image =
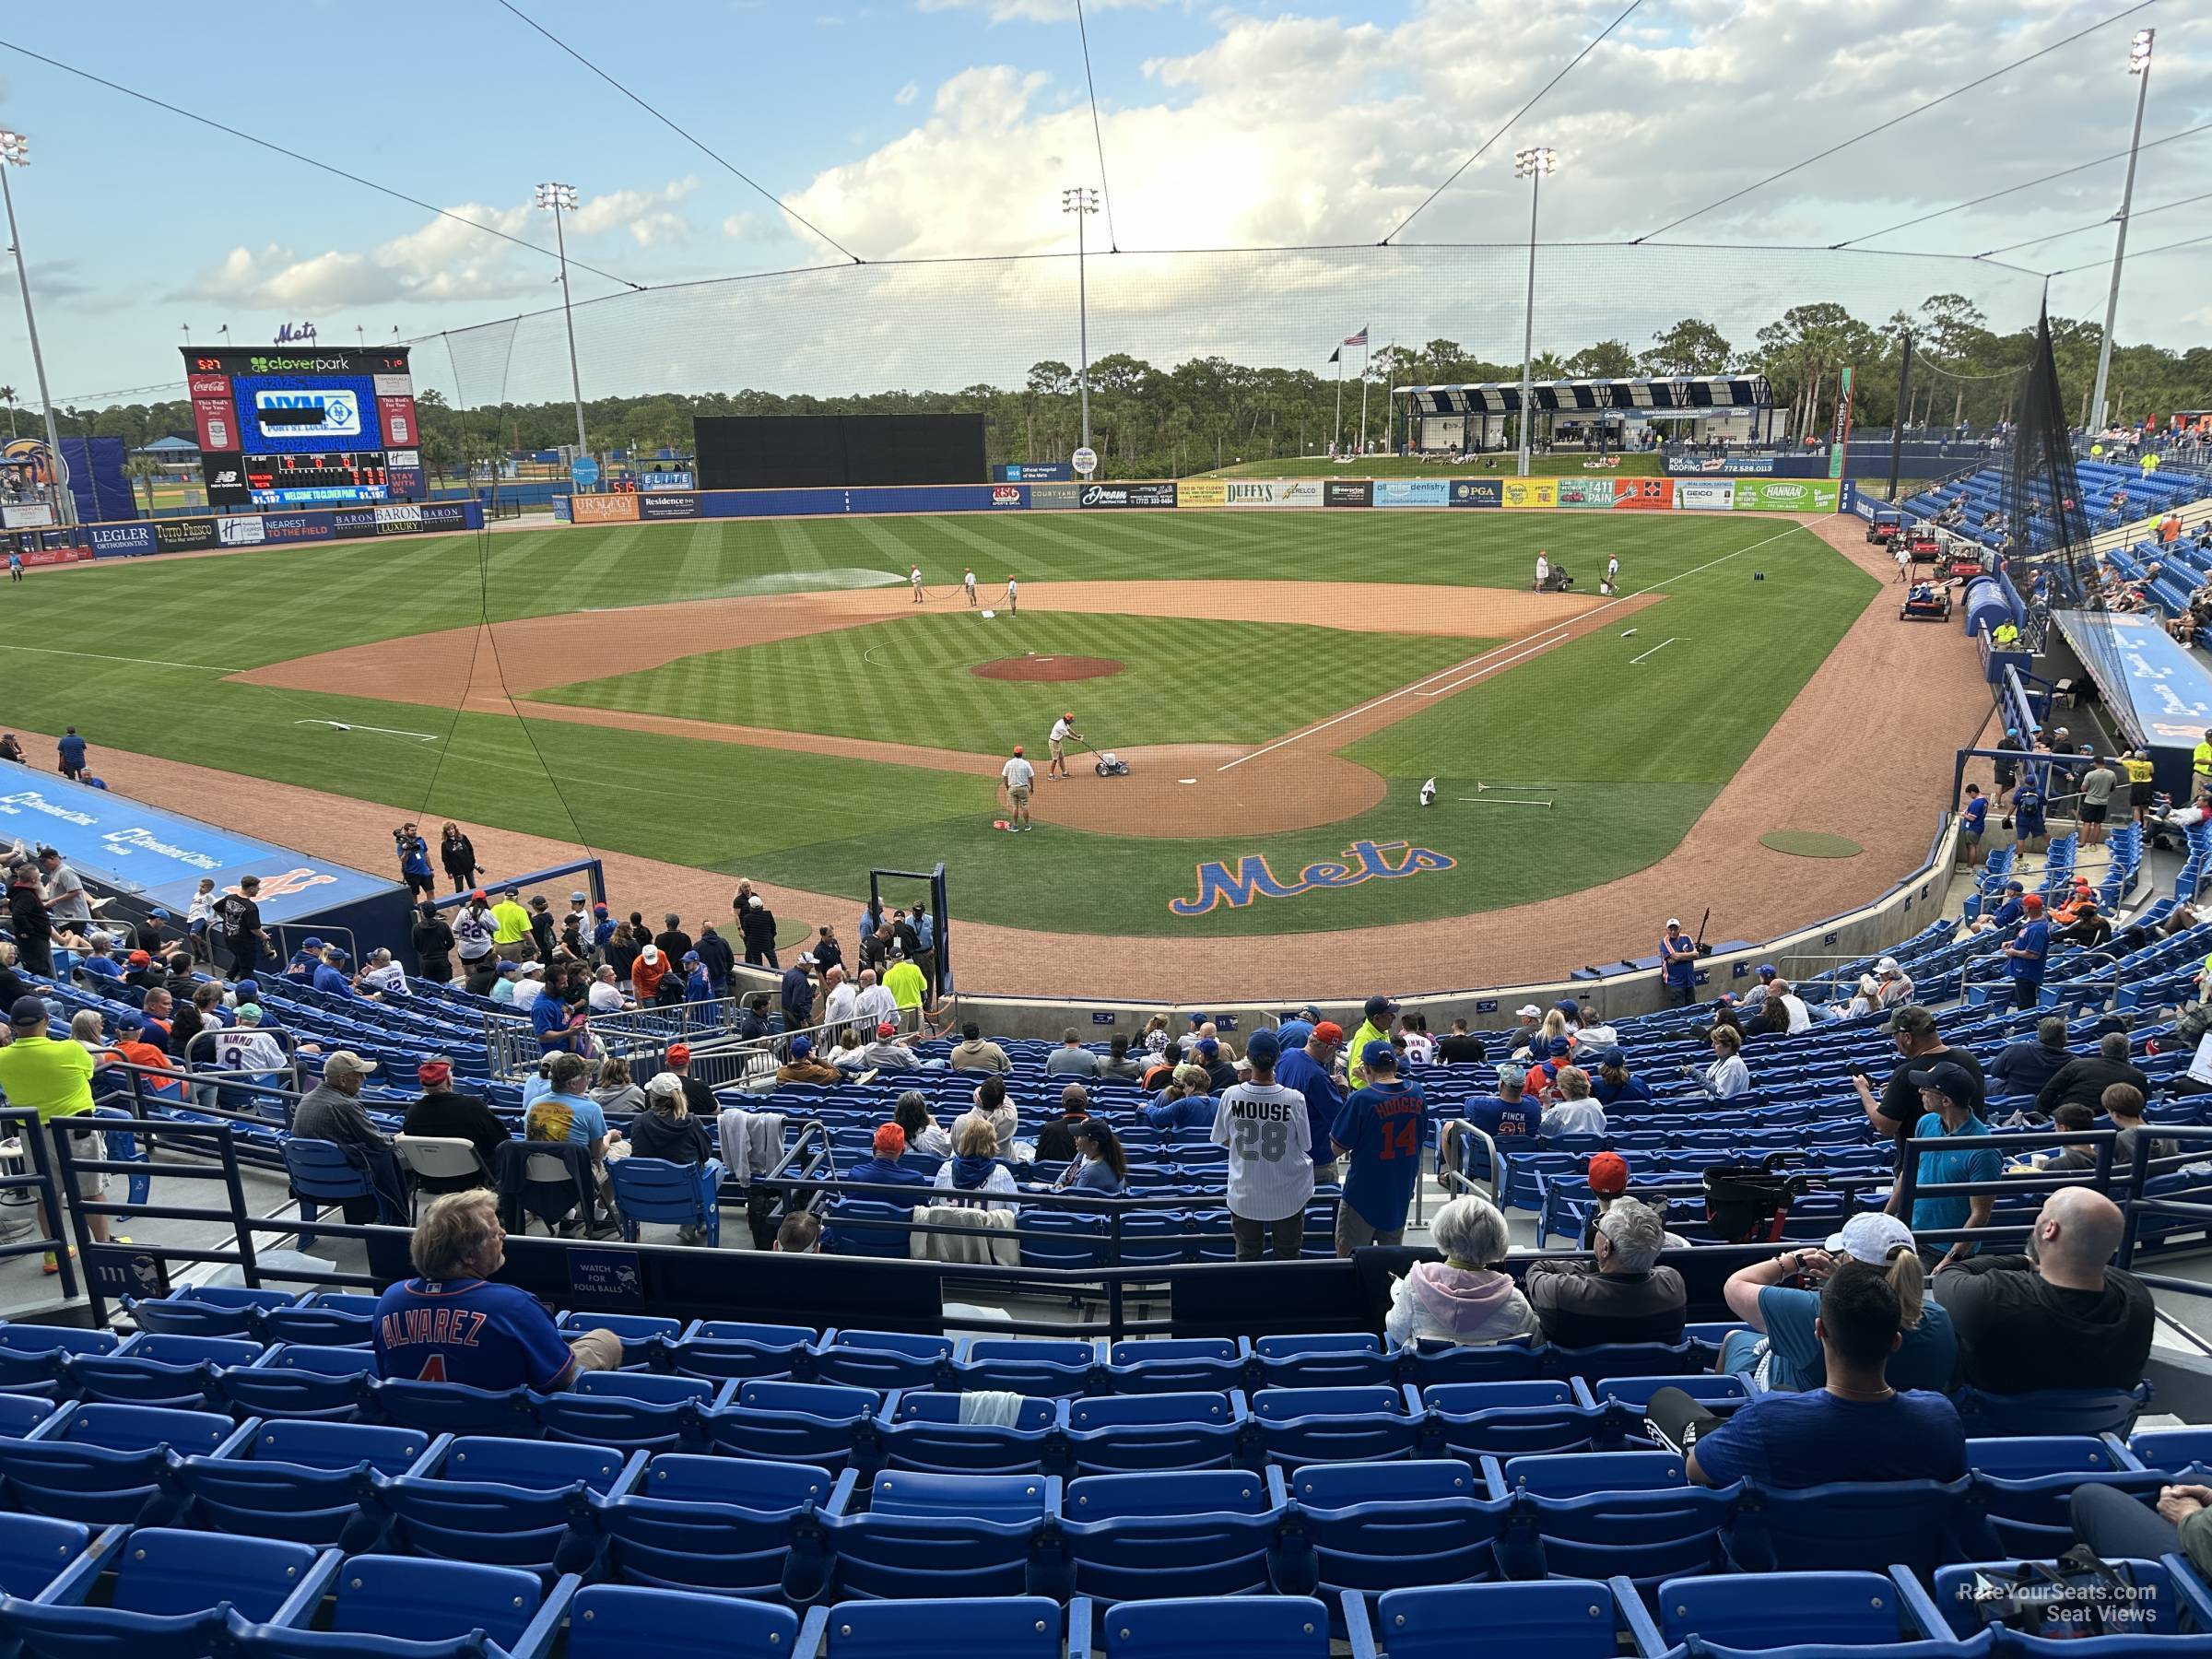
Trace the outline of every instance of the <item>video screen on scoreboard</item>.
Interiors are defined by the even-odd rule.
[[[185,351],[187,382],[200,440],[209,505],[219,510],[292,509],[418,500],[426,493],[406,347],[352,350],[226,348]]]

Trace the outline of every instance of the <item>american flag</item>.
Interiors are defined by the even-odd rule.
[[[1368,325],[1363,325],[1362,329],[1353,335],[1347,338],[1341,343],[1346,346],[1354,346],[1364,347],[1368,344],[1369,333]]]

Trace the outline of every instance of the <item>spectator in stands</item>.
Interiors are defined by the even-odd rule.
[[[910,1210],[923,1200],[920,1190],[928,1187],[931,1179],[918,1168],[901,1161],[907,1149],[904,1133],[894,1122],[879,1125],[873,1134],[871,1157],[850,1167],[843,1179],[900,1191],[872,1193],[861,1195],[880,1202],[894,1203]]]
[[[798,1036],[790,1040],[788,1057],[775,1073],[777,1084],[832,1085],[841,1081],[844,1074],[837,1067],[815,1056],[812,1040],[806,1036]]]
[[[494,1194],[481,1189],[445,1194],[436,1200],[412,1236],[411,1257],[419,1277],[393,1285],[379,1299],[373,1338],[378,1371],[384,1378],[449,1382],[494,1392],[525,1386],[547,1394],[571,1387],[580,1371],[617,1370],[622,1362],[622,1341],[615,1333],[600,1327],[566,1338],[535,1297],[516,1287],[489,1282],[504,1263],[503,1238]]]
[[[494,947],[500,959],[518,962],[529,959],[531,953],[529,912],[519,902],[519,888],[510,886],[504,889],[499,901],[491,906],[490,912],[494,924]]]
[[[1137,1060],[1131,1058],[1129,1052],[1129,1037],[1125,1034],[1117,1032],[1109,1039],[1109,1053],[1100,1065],[1100,1077],[1135,1081],[1140,1077],[1143,1067]]]
[[[1696,968],[1700,951],[1695,940],[1684,933],[1678,918],[1668,918],[1660,945],[1659,966],[1666,1005],[1677,1007],[1688,1007],[1694,1002]]]
[[[2056,1189],[2048,1195],[2036,1218],[2026,1255],[1983,1255],[1936,1279],[1936,1297],[1950,1313],[1957,1332],[1962,1382],[1989,1393],[2014,1394],[2053,1389],[2131,1389],[2141,1382],[2152,1338],[2155,1309],[2149,1291],[2133,1276],[2109,1265],[2123,1236],[2123,1213],[2112,1200],[2088,1186]]]
[[[1488,1048],[1481,1038],[1469,1033],[1467,1020],[1464,1018],[1454,1018],[1450,1031],[1436,1043],[1436,1063],[1442,1065],[1481,1064],[1488,1059]]]
[[[822,970],[824,994],[821,1019],[824,1026],[833,1029],[858,1025],[857,1003],[858,991],[848,980],[841,966],[832,966]]]
[[[1218,1039],[1210,1036],[1201,1038],[1194,1046],[1192,1057],[1193,1063],[1207,1073],[1210,1088],[1219,1091],[1231,1086],[1238,1080],[1238,1066],[1223,1053]]]
[[[688,1106],[692,1114],[702,1122],[711,1123],[716,1119],[720,1107],[712,1088],[691,1072],[691,1053],[688,1043],[677,1042],[669,1045],[665,1054],[665,1069],[673,1072],[681,1079]]]
[[[95,1063],[90,1053],[75,1041],[53,1041],[48,1031],[49,1007],[44,998],[27,994],[9,1005],[8,1042],[0,1048],[0,1094],[11,1107],[36,1112],[42,1131],[60,1120],[86,1117],[94,1108],[91,1082]],[[95,1131],[72,1129],[73,1150],[83,1159],[100,1157]],[[99,1174],[82,1171],[77,1177],[77,1195],[96,1200],[100,1196]],[[64,1221],[41,1201],[41,1224],[50,1238],[65,1237]],[[94,1214],[86,1218],[93,1238],[102,1244],[110,1241],[109,1218]],[[45,1253],[41,1272],[51,1275],[60,1272],[54,1253]]]
[[[1545,1260],[1530,1264],[1522,1287],[1550,1343],[1576,1347],[1613,1343],[1679,1343],[1687,1301],[1682,1277],[1674,1268],[1657,1264],[1665,1230],[1657,1212],[1636,1199],[1617,1201],[1598,1220],[1592,1262]]]
[[[2141,1089],[2124,1082],[2109,1085],[2100,1098],[2101,1110],[2116,1131],[2112,1159],[2114,1173],[2124,1174],[2131,1168],[2139,1132],[2149,1127],[2145,1115],[2145,1100]],[[2035,1155],[2026,1161],[2033,1170],[2053,1173],[2070,1173],[2094,1171],[2098,1160],[2094,1146],[2079,1145]],[[2056,1128],[2090,1128],[2096,1120],[2090,1109],[2073,1101],[2060,1107],[2053,1121]],[[2153,1159],[2175,1157],[2181,1149],[2178,1141],[2153,1138],[2145,1156]]]
[[[1940,1393],[1895,1389],[1885,1372],[1901,1340],[1902,1307],[1891,1277],[1881,1266],[1849,1259],[1834,1267],[1821,1288],[1814,1329],[1822,1351],[1824,1381],[1817,1389],[1760,1394],[1724,1422],[1711,1416],[1679,1389],[1663,1389],[1653,1395],[1648,1412],[1673,1438],[1693,1424],[1698,1430],[1685,1471],[1693,1483],[1716,1487],[1747,1478],[1785,1488],[1840,1482],[1949,1481],[1966,1470],[1964,1430],[1955,1406]]]
[[[1335,1156],[1332,1149],[1331,1133],[1344,1109],[1346,1097],[1335,1076],[1345,1036],[1336,1022],[1324,1020],[1312,1023],[1300,1045],[1284,1047],[1276,1065],[1276,1081],[1282,1087],[1297,1090],[1305,1099],[1316,1184],[1334,1182],[1338,1178]],[[1278,1042],[1289,1041],[1278,1030]],[[1216,1087],[1209,1077],[1207,1090]]]
[[[610,966],[603,965],[596,970],[587,990],[586,1011],[592,1014],[618,1014],[627,1006],[615,970]]]
[[[679,963],[695,949],[693,937],[682,927],[680,916],[673,912],[664,915],[662,931],[654,935],[652,942],[673,962]]]
[[[2034,1040],[2013,1042],[2001,1052],[1989,1069],[1989,1076],[1996,1080],[2005,1095],[2039,1095],[2043,1088],[2072,1059],[2066,1051],[2067,1025],[2064,1017],[2053,1016],[2039,1020]]]
[[[759,893],[747,894],[744,907],[737,914],[747,965],[782,971],[776,953],[777,923],[773,912]],[[821,963],[820,953],[816,951],[817,965]]]
[[[417,918],[412,925],[410,941],[418,961],[422,978],[442,984],[453,979],[453,956],[456,942],[455,931],[429,900],[425,900],[418,906]]]
[[[891,992],[879,983],[875,970],[864,968],[860,974],[854,1011],[855,1021],[864,1031],[870,1031],[885,1021],[897,1022],[899,1016],[898,1003]],[[784,973],[787,985],[794,969]]]
[[[1562,1066],[1556,1075],[1559,1100],[1544,1111],[1538,1129],[1547,1137],[1561,1135],[1601,1135],[1606,1133],[1606,1116],[1603,1104],[1592,1098],[1589,1076],[1578,1066]]]
[[[694,950],[707,971],[712,997],[720,998],[728,995],[736,959],[730,945],[710,923],[702,926]]]
[[[500,959],[494,942],[498,925],[491,914],[484,890],[477,889],[454,913],[452,927],[465,988],[474,995],[489,995],[496,982]],[[218,902],[218,914],[219,919],[222,908]]]
[[[782,1253],[819,1253],[821,1229],[819,1219],[811,1211],[794,1211],[786,1215],[780,1225],[772,1245],[772,1252]]]
[[[10,871],[8,896],[11,929],[23,970],[42,978],[53,978],[54,970],[52,949],[53,927],[35,865],[21,862]]]
[[[22,997],[35,994],[30,983],[17,971],[19,959],[17,947],[12,941],[0,939],[0,1008],[12,1008],[15,1003]]]
[[[1018,1111],[1007,1100],[1005,1083],[998,1076],[984,1077],[974,1091],[972,1107],[954,1126],[953,1138],[956,1150],[959,1143],[959,1123],[970,1117],[981,1118],[992,1126],[997,1157],[1008,1157],[1012,1153],[1018,1124]]]
[[[2038,1092],[2034,1111],[2044,1115],[2053,1114],[2059,1105],[2072,1101],[2101,1110],[2105,1090],[2114,1083],[2127,1084],[2147,1099],[2153,1088],[2147,1076],[2129,1061],[2130,1041],[2125,1032],[2108,1032],[2101,1038],[2095,1056],[2069,1056]]]
[[[930,1111],[927,1097],[919,1090],[907,1090],[900,1096],[894,1108],[894,1119],[906,1135],[910,1150],[942,1159],[950,1157],[954,1150],[951,1137],[936,1122]]]
[[[771,1033],[768,993],[749,993],[745,998],[737,1013],[736,1033],[740,1039],[749,1041],[757,1041],[766,1039]]]
[[[1210,1083],[1205,1073],[1193,1065],[1176,1069],[1157,1100],[1140,1108],[1139,1115],[1153,1128],[1173,1131],[1210,1128],[1218,1115],[1218,1103],[1210,1094]]]
[[[436,1194],[465,1191],[490,1185],[496,1171],[500,1148],[512,1139],[510,1131],[479,1096],[456,1092],[453,1088],[453,1069],[450,1059],[440,1054],[422,1061],[417,1070],[423,1093],[406,1113],[402,1132],[406,1137],[461,1139],[470,1143],[482,1164],[481,1173],[449,1176],[413,1176],[414,1184],[419,1191]]]
[[[1994,763],[1996,804],[2001,806],[2005,804],[2006,795],[2014,787],[2018,775],[2018,763],[2007,759],[1997,759]],[[2008,727],[1993,747],[1999,751],[2025,751],[2027,747],[2016,728]]]
[[[1045,1072],[1047,1077],[1072,1076],[1090,1078],[1098,1076],[1098,1058],[1082,1047],[1078,1031],[1073,1027],[1065,1029],[1061,1045],[1051,1052],[1046,1060]]]
[[[441,861],[457,893],[469,891],[478,873],[477,855],[470,838],[450,820],[442,828],[440,852]]]
[[[1077,1161],[1070,1164],[1056,1185],[1065,1190],[1123,1197],[1128,1194],[1128,1163],[1126,1154],[1112,1127],[1101,1119],[1088,1116],[1073,1126]]]
[[[1397,1056],[1389,1042],[1371,1042],[1361,1057],[1369,1082],[1350,1095],[1329,1131],[1334,1159],[1348,1159],[1335,1228],[1335,1253],[1342,1259],[1360,1248],[1403,1244],[1406,1216],[1419,1178],[1427,1116],[1426,1100],[1420,1085],[1401,1077]]]
[[[1520,1340],[1541,1334],[1540,1323],[1511,1275],[1497,1269],[1510,1253],[1510,1234],[1503,1218],[1486,1199],[1469,1194],[1453,1199],[1438,1211],[1431,1225],[1431,1241],[1445,1259],[1440,1263],[1419,1262],[1404,1277],[1393,1279],[1384,1333],[1394,1345],[1407,1347],[1418,1342],[1442,1342],[1469,1347]]]
[[[2114,933],[2112,924],[2101,912],[2100,903],[2092,897],[2082,899],[2077,906],[2075,917],[2068,924],[2053,935],[2053,944],[2094,950],[2100,949],[2111,942]]]
[[[1164,1048],[1147,1062],[1139,1081],[1140,1088],[1149,1092],[1164,1089],[1172,1080],[1176,1072],[1184,1063],[1183,1045],[1178,1041],[1171,1040]]]
[[[326,1057],[320,1084],[301,1098],[293,1110],[291,1131],[294,1138],[329,1141],[352,1150],[364,1163],[374,1183],[396,1195],[402,1186],[388,1138],[375,1126],[359,1100],[366,1080],[379,1066],[348,1050],[340,1050]],[[376,1196],[359,1196],[343,1200],[344,1219],[350,1224],[364,1224],[377,1220],[381,1206]]]
[[[960,1207],[1012,1211],[1018,1206],[1012,1202],[989,1202],[982,1197],[960,1194],[995,1194],[1012,1200],[1019,1190],[1009,1170],[999,1160],[997,1141],[987,1120],[971,1114],[963,1117],[956,1127],[953,1156],[939,1167],[933,1184],[936,1192],[953,1194],[935,1201]]]
[[[1993,908],[1986,908],[1961,931],[1969,936],[1986,932],[2002,933],[2023,921],[2026,915],[2025,892],[2022,884],[2016,879],[2006,883],[2000,901]]]
[[[544,964],[534,960],[526,960],[518,966],[511,998],[512,1006],[519,1012],[529,1013],[547,994],[547,970]]]
[[[1649,1086],[1630,1073],[1624,1050],[1618,1047],[1608,1047],[1593,1056],[1596,1069],[1590,1076],[1591,1096],[1600,1106],[1607,1108],[1623,1101],[1631,1106],[1649,1106],[1653,1100]]]
[[[657,1159],[700,1169],[714,1158],[713,1139],[707,1126],[688,1111],[680,1079],[669,1072],[656,1074],[645,1089],[646,1108],[632,1119],[627,1133],[633,1157]],[[688,1244],[698,1243],[700,1235],[698,1228],[687,1225],[679,1229],[678,1242]]]
[[[837,1030],[825,1058],[829,1064],[842,1070],[865,1070],[862,1057],[867,1046],[861,1041],[857,1030],[849,1023]]]
[[[1496,1093],[1492,1098],[1468,1100],[1464,1114],[1468,1121],[1495,1139],[1522,1138],[1535,1135],[1540,1114],[1535,1103],[1525,1099],[1525,1074],[1521,1066],[1506,1064],[1496,1068]]]
[[[1277,1260],[1297,1260],[1302,1248],[1305,1207],[1315,1184],[1308,1138],[1310,1130],[1303,1096],[1274,1080],[1280,1043],[1272,1030],[1254,1031],[1247,1049],[1252,1069],[1252,1080],[1232,1085],[1222,1093],[1210,1139],[1229,1148],[1227,1198],[1238,1261],[1258,1261],[1265,1240]]]
[[[1682,1075],[1697,1082],[1709,1098],[1719,1100],[1735,1099],[1750,1092],[1753,1086],[1747,1065],[1741,1057],[1742,1035],[1734,1026],[1716,1024],[1711,1031],[1710,1041],[1715,1059],[1701,1076],[1685,1063]]]
[[[1387,996],[1376,995],[1365,1000],[1362,1024],[1353,1031],[1344,1052],[1347,1057],[1346,1078],[1347,1088],[1356,1088],[1363,1085],[1366,1077],[1360,1060],[1368,1044],[1376,1041],[1387,1041],[1392,1023],[1399,1012],[1397,1005]]]
[[[911,954],[896,956],[883,974],[882,986],[892,996],[897,1011],[896,1018],[902,1029],[920,1032],[924,1028],[925,1012],[929,1006],[930,991],[927,979]]]
[[[2112,797],[2122,782],[2117,762],[2108,759],[2100,759],[2079,777],[2077,817],[2080,829],[2080,844],[2085,847],[2101,844],[2107,836]],[[2091,753],[2090,747],[2084,745],[2084,753]]]
[[[1148,1055],[1156,1055],[1163,1052],[1170,1041],[1167,1015],[1155,1013],[1147,1021],[1144,1029],[1140,1046]]]
[[[1880,1006],[1880,981],[1875,973],[1866,973],[1859,976],[1854,988],[1854,994],[1849,1001],[1828,1005],[1823,1010],[1824,1018],[1832,1021],[1861,1018],[1878,1011]]]
[[[1762,1009],[1780,976],[1777,968],[1771,964],[1760,964],[1756,971],[1758,983],[1744,993],[1739,1005],[1739,1013],[1747,1018]]]
[[[1916,1182],[1920,1187],[1999,1179],[2003,1171],[2000,1154],[1989,1142],[1990,1129],[1980,1114],[1980,1081],[1956,1064],[1941,1061],[1912,1073],[1924,1110],[1912,1138],[1942,1138],[1957,1144],[1918,1153]],[[1983,1229],[1988,1225],[1994,1203],[1992,1193],[1970,1195],[1915,1196],[1910,1221],[1911,1230],[1924,1237],[1932,1232]],[[1981,1248],[1974,1240],[1949,1241],[1940,1254],[1931,1244],[1922,1248],[1935,1273],[1954,1266]],[[1898,1195],[1893,1194],[1888,1212],[1893,1213]]]
[[[915,1069],[922,1065],[910,1045],[912,1038],[900,1036],[897,1025],[887,1019],[875,1028],[874,1040],[864,1048],[858,1059],[859,1065],[865,1070],[903,1071]]]
[[[590,1095],[610,1124],[624,1124],[645,1106],[645,1090],[634,1082],[627,1060],[618,1055],[608,1055],[600,1062]]]
[[[662,994],[666,982],[673,975],[673,965],[656,946],[647,944],[641,948],[630,968],[630,982],[640,1006],[649,1006],[668,1000]]]
[[[1537,1044],[1542,1036],[1543,1009],[1533,1004],[1524,1006],[1516,1011],[1516,1026],[1506,1035],[1506,1059],[1520,1060],[1539,1053]]]
[[[1036,1138],[1034,1160],[1057,1164],[1070,1164],[1077,1157],[1074,1135],[1075,1125],[1089,1115],[1088,1096],[1082,1085],[1070,1082],[1062,1090],[1059,1114],[1044,1123]]]
[[[1912,1136],[1924,1110],[1912,1074],[1939,1062],[1957,1065],[1975,1080],[1975,1110],[1980,1112],[1983,1067],[1971,1052],[1947,1044],[1940,1037],[1935,1014],[1916,1004],[1896,1009],[1883,1029],[1891,1038],[1900,1062],[1885,1081],[1878,1099],[1864,1068],[1852,1069],[1849,1078],[1875,1131],[1901,1144]]]
[[[1941,1304],[1928,1300],[1926,1273],[1911,1231],[1899,1218],[1881,1212],[1861,1212],[1828,1239],[1824,1248],[1788,1250],[1734,1273],[1723,1288],[1728,1311],[1752,1327],[1724,1339],[1717,1370],[1749,1375],[1759,1388],[1803,1390],[1822,1387],[1826,1381],[1824,1352],[1817,1334],[1818,1288],[1843,1261],[1865,1263],[1884,1272],[1898,1298],[1902,1343],[1888,1363],[1891,1386],[1947,1391],[1956,1366],[1956,1344],[1949,1316]]]

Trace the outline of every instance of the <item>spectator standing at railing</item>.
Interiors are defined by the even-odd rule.
[[[1314,1167],[1310,1158],[1309,1122],[1302,1094],[1276,1083],[1274,1070],[1280,1045],[1272,1030],[1253,1031],[1247,1049],[1253,1079],[1228,1088],[1220,1100],[1210,1139],[1229,1148],[1226,1196],[1238,1261],[1260,1260],[1264,1242],[1277,1260],[1297,1260],[1302,1248],[1306,1205],[1314,1191]]]
[[[0,1049],[0,1093],[9,1106],[36,1112],[41,1131],[49,1131],[52,1124],[90,1114],[94,1104],[90,1084],[94,1067],[92,1054],[75,1041],[53,1040],[48,1033],[49,1006],[41,996],[22,996],[10,1006],[8,1043]],[[79,1157],[98,1158],[96,1131],[69,1128]],[[77,1195],[97,1200],[100,1193],[99,1174],[85,1171],[78,1175]],[[63,1237],[63,1218],[41,1204],[42,1225],[50,1237]],[[85,1218],[95,1241],[109,1242],[108,1217],[96,1215]],[[53,1252],[43,1257],[41,1271],[51,1275],[60,1271]]]
[[[631,983],[641,1006],[650,1006],[663,1000],[660,994],[665,982],[672,974],[672,965],[656,946],[647,944],[640,950],[630,969]]]
[[[557,947],[555,917],[551,913],[547,899],[542,894],[535,894],[529,900],[528,924],[530,935],[530,951],[533,958],[541,962],[549,963],[555,959]]]
[[[1335,1229],[1335,1253],[1341,1258],[1371,1245],[1394,1246],[1403,1243],[1407,1211],[1419,1179],[1427,1118],[1426,1100],[1420,1085],[1400,1077],[1397,1055],[1389,1042],[1371,1042],[1361,1056],[1369,1082],[1348,1098],[1329,1131],[1333,1159],[1348,1159]]]
[[[1956,1065],[1942,1060],[1911,1074],[1925,1111],[1914,1127],[1913,1139],[1942,1139],[1952,1144],[1916,1152],[1916,1186],[1923,1187],[1975,1182],[1994,1182],[2002,1176],[2002,1155],[1990,1142],[1991,1131],[1981,1114],[1982,1081]],[[1909,1224],[1916,1235],[1987,1228],[1994,1206],[1994,1193],[1922,1196],[1916,1192]],[[1981,1247],[1974,1240],[1951,1240],[1940,1252],[1932,1242],[1922,1247],[1932,1272],[1939,1273],[1967,1259]]]
[[[504,889],[499,901],[491,906],[490,913],[494,925],[494,947],[500,959],[518,963],[530,958],[530,916],[519,901],[519,888],[510,886]]]
[[[812,1024],[812,1011],[815,1001],[815,989],[807,969],[803,964],[795,963],[783,971],[781,985],[781,1004],[786,1030],[800,1030]]]
[[[488,995],[498,976],[500,959],[495,947],[497,926],[483,889],[475,889],[468,900],[456,911],[451,926],[465,986],[471,994]]]
[[[903,1028],[920,1032],[924,1027],[924,1015],[930,994],[927,978],[912,956],[902,955],[894,959],[884,974],[882,983],[893,997],[899,1021]]]
[[[727,997],[735,963],[735,953],[727,941],[720,935],[712,924],[703,924],[695,949],[707,976],[712,998]]]
[[[1317,1184],[1337,1180],[1336,1159],[1331,1147],[1331,1133],[1345,1107],[1345,1093],[1335,1080],[1336,1061],[1343,1049],[1344,1032],[1335,1022],[1324,1020],[1313,1023],[1301,1047],[1287,1048],[1279,1055],[1276,1069],[1277,1083],[1301,1093],[1306,1101]]]
[[[859,986],[853,1013],[854,1021],[865,1031],[870,1031],[886,1020],[896,1022],[899,1011],[896,999],[889,991],[878,983],[874,970],[864,968],[859,974]],[[793,972],[801,971],[795,969],[786,971],[785,977],[787,982]]]
[[[848,982],[841,966],[832,966],[823,970],[824,996],[821,1023],[832,1032],[857,1023],[857,991]]]

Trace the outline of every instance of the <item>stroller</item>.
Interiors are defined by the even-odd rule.
[[[1741,1244],[1779,1241],[1792,1206],[1806,1193],[1826,1185],[1818,1176],[1783,1173],[1783,1167],[1799,1155],[1777,1151],[1758,1163],[1741,1162],[1712,1166],[1703,1174],[1706,1219],[1722,1242]]]
[[[1130,769],[1127,763],[1120,759],[1113,751],[1100,753],[1094,750],[1094,770],[1100,777],[1125,776],[1129,774]]]

